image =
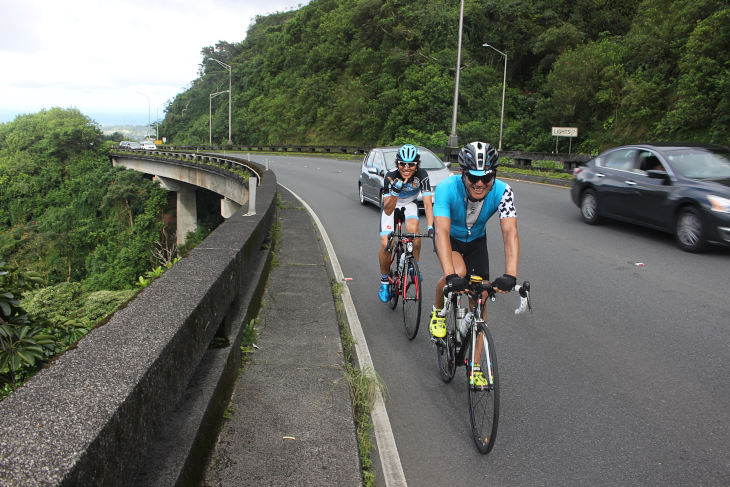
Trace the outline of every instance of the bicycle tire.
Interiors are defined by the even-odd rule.
[[[398,265],[402,251],[399,245],[394,244],[393,253],[396,255],[391,264],[389,271],[389,276],[391,283],[390,290],[391,288],[391,296],[389,302],[391,309],[394,311],[398,303],[399,295],[399,291],[398,287],[401,281],[399,278]]]
[[[479,363],[484,377],[489,377],[488,369],[485,365],[491,362],[492,380],[489,386],[482,388],[474,386],[468,382],[468,397],[473,439],[479,451],[483,454],[488,454],[494,446],[496,440],[499,415],[499,381],[497,361],[493,339],[485,323],[479,321],[474,329],[477,334],[477,340],[481,340],[483,344],[479,359]],[[467,367],[467,376],[471,369],[471,363]],[[467,356],[471,358],[471,349]]]
[[[413,257],[409,257],[405,263],[402,279],[403,311],[403,319],[405,331],[409,340],[413,340],[416,336],[419,328],[422,308],[422,297],[420,277],[420,271],[417,263]]]
[[[442,379],[446,383],[450,383],[454,378],[457,365],[456,362],[456,352],[455,333],[459,333],[456,329],[456,308],[458,301],[456,297],[452,295],[450,309],[445,318],[445,324],[447,333],[444,339],[445,346],[436,346],[440,374]]]

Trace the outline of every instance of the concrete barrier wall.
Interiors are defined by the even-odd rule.
[[[119,310],[107,324],[95,330],[0,404],[0,486],[50,485],[184,485],[195,481],[195,472],[217,432],[216,415],[220,418],[240,363],[240,337],[244,324],[258,312],[271,258],[271,247],[262,245],[276,219],[276,177],[268,170],[258,189],[258,212],[248,217],[242,208],[211,234],[202,244],[139,294],[126,308]],[[231,340],[228,348],[209,350],[209,345],[216,334]],[[151,475],[145,466],[157,469]],[[153,461],[163,458],[162,467]]]

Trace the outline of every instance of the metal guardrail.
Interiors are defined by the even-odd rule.
[[[232,156],[196,152],[165,150],[167,149],[155,150],[132,149],[122,148],[113,148],[113,151],[124,154],[128,154],[132,153],[142,156],[147,156],[170,159],[174,161],[187,161],[207,163],[211,163],[219,167],[230,169],[237,167],[247,171],[255,176],[257,181],[257,187],[261,184],[265,169],[258,164],[248,160]]]
[[[290,144],[247,144],[245,145],[217,145],[185,146],[169,145],[158,151],[145,151],[151,152],[192,153],[203,155],[209,151],[234,151],[265,152],[343,154],[366,155],[374,146],[329,146]],[[500,156],[506,158],[515,159],[515,167],[530,167],[533,161],[554,161],[562,163],[564,170],[569,171],[581,164],[587,162],[596,156],[583,154],[548,153],[513,151],[501,151]],[[444,161],[456,161],[460,147],[428,147],[432,152],[442,155]]]

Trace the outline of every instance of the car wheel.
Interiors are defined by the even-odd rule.
[[[678,214],[675,223],[675,234],[676,240],[680,248],[685,251],[695,253],[702,252],[706,247],[704,226],[700,212],[695,207],[683,207]]]
[[[359,200],[361,205],[367,205],[368,203],[365,199],[364,197],[363,188],[361,184],[359,184]]]
[[[599,213],[599,208],[598,199],[593,189],[586,189],[582,195],[581,200],[581,213],[584,221],[591,225],[599,224],[601,219]]]

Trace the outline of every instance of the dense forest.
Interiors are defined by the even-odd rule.
[[[0,124],[0,401],[55,356],[70,347],[107,316],[176,261],[175,197],[144,174],[111,165],[109,146],[122,139],[120,134],[104,135],[96,123],[75,109],[52,108],[35,114],[19,115],[13,122]],[[219,196],[204,189],[198,197],[198,231],[187,235],[186,243],[178,251],[183,255],[221,223]]]
[[[579,134],[572,147],[587,154],[618,143],[663,140],[687,140],[730,144],[730,7],[727,0],[465,0],[465,4],[457,133],[460,141],[477,139],[497,141],[499,133],[504,56],[482,44],[488,43],[507,55],[507,85],[503,145],[507,150],[554,150],[550,126],[578,126]],[[198,77],[168,105],[161,131],[175,143],[208,143],[209,103],[213,111],[213,138],[217,144],[228,139],[228,104],[225,95],[210,99],[209,94],[228,89],[228,71],[212,59],[231,65],[233,80],[233,143],[385,144],[404,137],[420,143],[446,142],[451,129],[458,33],[459,0],[315,0],[298,10],[256,17],[239,43],[222,42],[204,49]]]
[[[112,167],[105,138],[95,123],[75,109],[54,108],[33,114],[19,116],[12,122],[0,125],[0,259],[24,269],[34,269],[52,284],[60,282],[82,282],[89,291],[131,289],[137,277],[156,265],[149,251],[160,238],[163,227],[161,216],[168,205],[167,191],[140,173]]]

